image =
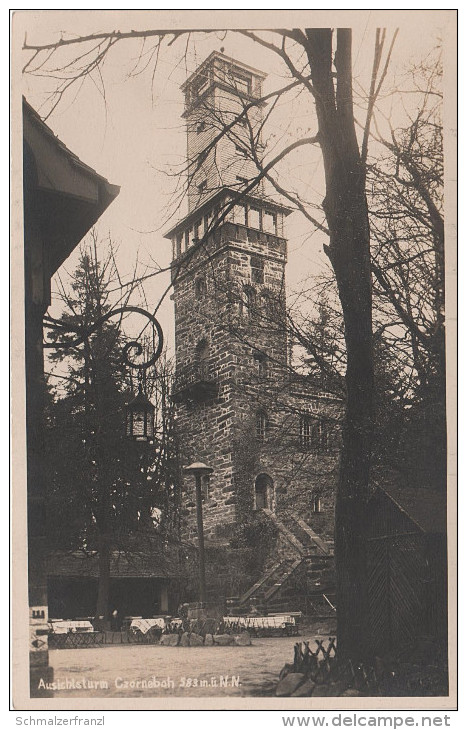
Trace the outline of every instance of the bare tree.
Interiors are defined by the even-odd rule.
[[[309,28],[257,33],[242,31],[244,35],[280,59],[290,80],[283,88],[245,106],[236,118],[223,125],[218,135],[236,134],[240,120],[246,121],[247,137],[240,135],[240,142],[256,164],[258,173],[239,188],[238,199],[266,181],[305,215],[311,226],[330,236],[325,248],[335,276],[343,316],[346,351],[345,391],[346,407],[343,429],[343,444],[336,504],[336,559],[338,586],[338,637],[341,656],[361,657],[366,651],[367,604],[365,566],[365,507],[368,496],[371,449],[374,427],[374,384],[370,234],[366,190],[368,149],[372,132],[373,113],[388,68],[394,37],[385,56],[386,32],[377,30],[366,116],[362,123],[363,137],[359,146],[354,118],[352,79],[352,35],[350,29]],[[57,43],[38,45],[25,42],[24,48],[31,54],[25,68],[27,72],[45,73],[46,64],[53,60],[57,74],[67,71],[65,80],[59,78],[54,104],[73,85],[94,74],[101,85],[101,69],[110,50],[119,41],[141,39],[150,46],[142,47],[139,60],[145,59],[155,68],[163,42],[170,44],[185,34],[149,30],[125,33],[116,32],[73,38],[63,38]],[[273,107],[276,100],[296,91],[306,95],[315,112],[316,130],[287,144],[281,144],[267,156],[259,154],[257,133],[249,120],[250,109],[269,100]],[[297,151],[317,146],[321,149],[326,191],[322,206],[324,217],[313,207],[303,202],[301,196],[280,182],[281,163]],[[61,65],[56,63],[57,54],[71,47],[79,49],[71,61]],[[236,202],[235,196],[218,219],[223,219]]]

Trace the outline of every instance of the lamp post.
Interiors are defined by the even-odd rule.
[[[130,358],[130,353],[133,349],[137,357],[143,353],[143,346],[138,341],[129,341],[122,350],[122,362],[130,368],[138,371],[139,379],[138,395],[128,403],[126,411],[126,436],[134,441],[152,443],[154,438],[154,418],[155,408],[146,395],[146,372],[160,357],[163,347],[163,333],[160,325],[154,315],[139,307],[127,305],[109,311],[86,329],[45,315],[43,322],[44,326],[65,335],[72,333],[76,339],[65,338],[60,341],[52,343],[44,343],[44,348],[65,349],[78,346],[90,337],[105,322],[112,317],[119,316],[130,313],[135,313],[146,317],[152,325],[154,342],[154,352],[147,360],[139,361]]]
[[[201,462],[196,462],[184,468],[185,473],[194,474],[195,478],[196,494],[197,520],[198,541],[199,555],[199,592],[200,602],[204,605],[206,601],[205,561],[204,542],[204,531],[202,505],[201,477],[209,475],[213,473],[214,469]]]
[[[135,443],[135,450],[143,477],[147,479],[148,468],[147,464],[150,451],[146,446],[154,443],[154,417],[155,409],[146,394],[146,372],[160,357],[163,347],[163,335],[161,327],[154,315],[141,308],[127,305],[109,311],[88,326],[80,326],[74,323],[45,316],[43,320],[44,326],[53,330],[58,337],[53,343],[45,342],[43,347],[65,350],[76,347],[90,340],[91,336],[111,317],[120,317],[133,312],[146,318],[152,328],[152,350],[148,352],[138,340],[128,341],[121,351],[121,359],[124,365],[138,372],[139,392],[126,407],[126,417],[125,432],[122,423],[122,432]],[[109,529],[112,502],[110,489],[112,481],[108,480],[107,463],[108,456],[104,453],[100,460],[100,476],[106,488],[98,490],[99,523],[96,524],[99,560],[99,577],[96,614],[100,617],[107,614],[110,589],[112,539]],[[98,425],[104,424],[108,414],[103,407],[103,399],[98,398],[96,404],[96,418]],[[101,441],[98,434],[95,438],[97,447]],[[146,322],[140,334],[149,326]],[[100,427],[92,433],[100,434]]]

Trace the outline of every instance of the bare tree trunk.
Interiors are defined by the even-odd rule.
[[[96,618],[103,617],[103,621],[108,621],[110,613],[109,608],[110,576],[111,547],[108,533],[99,532],[98,537],[98,559],[99,563],[98,584],[98,591],[96,609]]]
[[[316,98],[320,143],[322,148],[326,180],[326,196],[323,204],[330,232],[330,242],[327,251],[335,273],[344,320],[347,355],[346,385],[347,399],[343,430],[343,444],[336,500],[335,546],[336,556],[339,655],[356,659],[365,655],[368,647],[367,634],[368,619],[365,541],[366,504],[368,499],[370,461],[373,430],[373,394],[374,390],[370,253],[370,238],[365,190],[365,166],[362,162],[356,137],[353,113],[351,69],[351,30],[341,28],[337,32],[337,49],[335,61],[337,78],[335,90],[332,72],[332,34],[330,29],[311,29],[306,31],[309,42],[309,58]]]

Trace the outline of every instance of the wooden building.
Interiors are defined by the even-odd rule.
[[[31,695],[35,694],[38,678],[49,679],[51,671],[48,662],[47,627],[48,610],[45,559],[45,489],[43,471],[44,439],[44,391],[43,317],[50,304],[51,278],[118,194],[119,188],[111,184],[72,153],[44,122],[33,108],[23,99],[23,168],[25,335],[27,460],[28,548],[28,576],[30,616],[30,657]]]
[[[177,608],[171,590],[169,599],[170,578],[177,574],[176,554],[162,556],[161,551],[144,552],[114,551],[111,556],[109,602],[111,610],[117,609],[121,616],[140,616],[147,618],[159,614],[175,613]],[[94,617],[96,604],[99,569],[97,552],[87,554],[82,551],[68,552],[56,552],[49,555],[47,563],[49,618],[75,619],[79,617]]]
[[[369,500],[369,533],[367,537],[367,554],[369,610],[372,650],[380,656],[426,640],[435,642],[442,647],[447,644],[447,562],[446,495],[442,492],[426,488],[378,487]]]

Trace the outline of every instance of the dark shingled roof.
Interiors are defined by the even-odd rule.
[[[46,261],[49,275],[53,275],[117,196],[121,188],[111,184],[91,167],[80,160],[52,131],[23,97],[23,154],[25,216],[33,218],[40,224],[42,236],[47,249]]]
[[[154,550],[150,554],[144,553],[125,552],[113,551],[111,559],[111,578],[168,578],[176,572],[175,554],[168,553]],[[47,576],[98,578],[98,556],[97,552],[84,553],[83,551],[67,552],[55,551],[49,555],[47,563]]]
[[[441,533],[443,534],[447,532],[446,501],[446,494],[442,491],[435,490],[423,487],[417,488],[406,487],[391,485],[385,487],[379,486],[379,489],[384,493],[425,533]]]

